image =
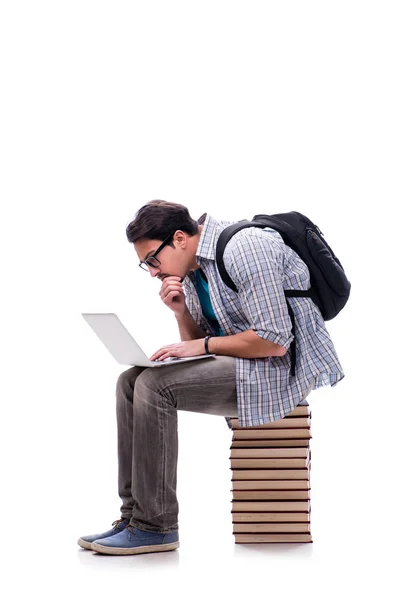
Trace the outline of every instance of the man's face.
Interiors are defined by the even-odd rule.
[[[158,251],[164,240],[152,240],[142,239],[134,243],[134,247],[140,262],[148,259],[156,253],[154,264],[158,266],[143,265],[150,273],[152,277],[156,277],[161,280],[168,276],[174,275],[183,279],[189,270],[188,265],[189,254],[186,236],[183,232],[177,231],[174,235],[168,242],[173,242],[174,247],[167,244]]]

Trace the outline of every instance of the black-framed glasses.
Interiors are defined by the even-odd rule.
[[[139,263],[139,267],[148,272],[149,271],[148,267],[157,268],[159,267],[161,263],[156,257],[157,254],[167,245],[169,241],[173,236],[175,232],[168,236],[151,256],[148,257],[144,260]]]

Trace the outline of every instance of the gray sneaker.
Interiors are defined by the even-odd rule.
[[[77,542],[82,548],[90,550],[92,549],[92,542],[103,538],[107,538],[112,536],[121,532],[126,528],[130,521],[130,519],[126,518],[122,518],[118,520],[112,522],[113,528],[103,533],[85,536],[80,537]]]

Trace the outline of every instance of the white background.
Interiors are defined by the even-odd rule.
[[[2,475],[0,544],[8,598],[27,595],[68,598],[149,597],[242,597],[319,598],[377,593],[391,599],[398,590],[395,566],[398,536],[398,423],[399,419],[396,214],[399,197],[399,18],[397,2],[341,1],[332,2],[118,1],[19,2],[3,1],[0,8],[1,153],[1,445]],[[124,230],[142,204],[156,198],[184,203],[195,219],[206,211],[216,218],[238,220],[260,212],[300,211],[316,222],[341,261],[352,284],[351,300],[337,318],[327,324],[347,377],[336,387],[313,392],[309,398],[312,411],[312,544],[235,545],[232,531],[229,451],[232,435],[223,417],[180,412],[178,477],[180,550],[129,557],[105,557],[78,549],[78,536],[103,531],[118,517],[115,403],[115,381],[123,368],[114,361],[81,317],[80,312],[116,311],[148,353],[179,338],[174,318],[158,297],[159,282],[139,270],[134,249],[127,241]]]

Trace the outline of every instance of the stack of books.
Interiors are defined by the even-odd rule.
[[[311,507],[310,503],[311,439],[311,412],[307,401],[303,400],[294,410],[283,419],[252,427],[239,427],[237,418],[232,418],[233,435],[230,458],[232,474],[232,518],[235,543],[312,542],[310,527]]]

